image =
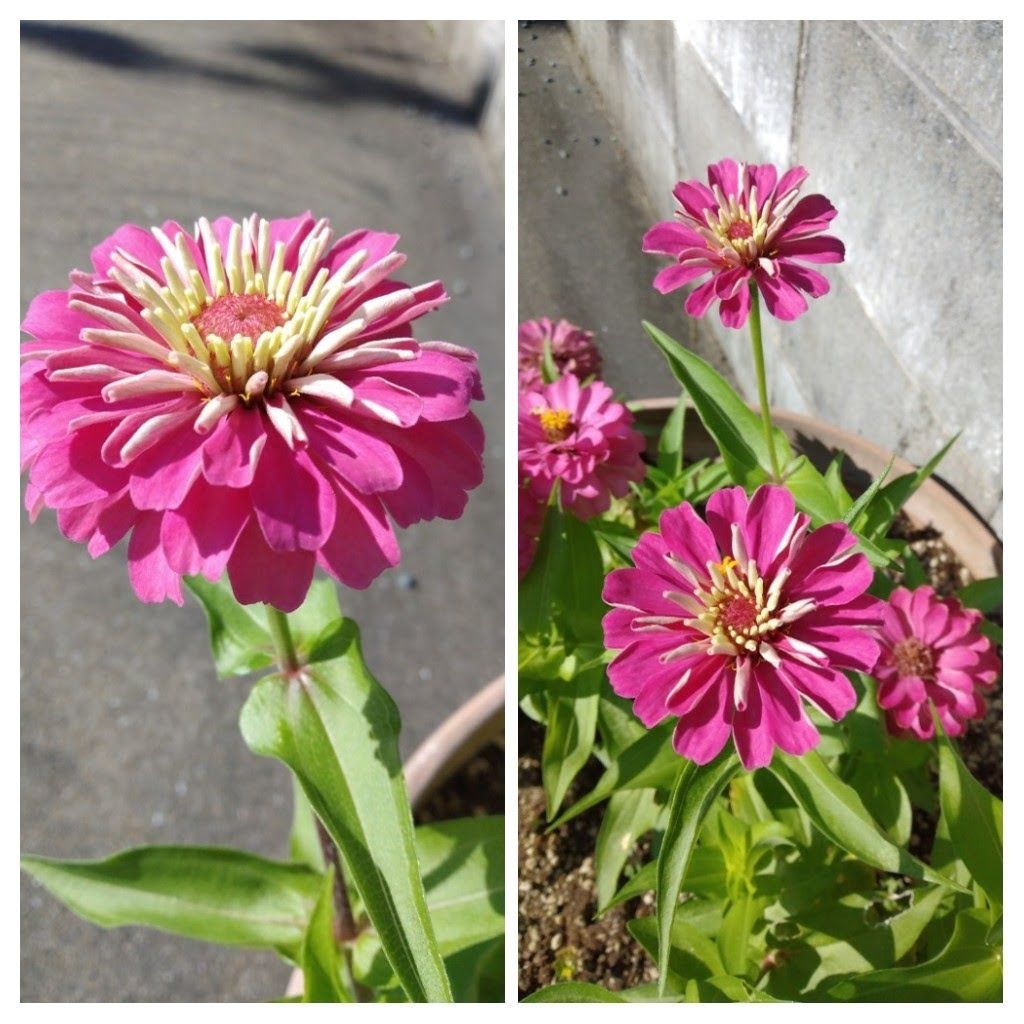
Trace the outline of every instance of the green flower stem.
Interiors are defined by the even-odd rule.
[[[364,988],[356,983],[352,975],[349,945],[356,937],[358,933],[353,917],[339,853],[336,845],[319,818],[315,817],[318,838],[326,863],[334,867],[334,937],[343,950],[343,968],[346,983],[358,1001],[367,1001],[368,994]],[[289,673],[296,671],[301,667],[286,613],[268,604],[265,607],[268,626],[273,642],[278,663],[282,672]]]
[[[782,477],[778,463],[767,391],[767,386],[761,328],[759,294],[755,281],[750,281],[749,285],[751,296],[749,320],[750,324],[752,348],[758,385],[758,392],[761,418],[771,463],[774,482],[782,483]]]
[[[273,641],[278,664],[282,671],[288,673],[296,671],[299,667],[299,662],[286,614],[268,604],[265,606],[268,626]]]

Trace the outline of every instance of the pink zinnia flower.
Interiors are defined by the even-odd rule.
[[[547,317],[524,322],[519,325],[518,344],[518,385],[520,390],[528,390],[541,385],[543,381],[541,369],[545,341],[549,342],[554,363],[562,374],[571,373],[582,380],[600,374],[602,364],[601,357],[593,341],[594,333],[581,329],[563,318],[555,325]]]
[[[792,321],[808,309],[804,293],[816,298],[829,292],[828,280],[805,263],[838,263],[844,260],[844,245],[839,239],[822,233],[838,212],[823,195],[809,195],[797,201],[798,191],[808,172],[802,167],[791,168],[779,179],[774,165],[739,165],[729,158],[708,166],[709,187],[696,180],[679,182],[673,192],[681,207],[676,212],[677,221],[654,224],[643,239],[643,251],[670,256],[676,261],[656,274],[653,285],[662,295],[711,273],[711,278],[688,295],[684,308],[689,315],[700,318],[716,299],[720,300],[719,315],[724,326],[740,329],[746,322],[750,307],[749,280],[755,280],[770,313],[781,320]]]
[[[625,406],[612,400],[612,390],[601,381],[583,387],[574,375],[567,374],[555,382],[519,396],[518,456],[521,475],[528,477],[530,490],[538,499],[547,500],[555,483],[560,480],[561,506],[583,520],[607,511],[613,497],[621,497],[627,493],[630,483],[643,479],[646,470],[639,456],[646,445],[642,436],[632,429],[632,416]]]
[[[532,564],[543,527],[546,507],[546,503],[531,492],[528,485],[521,485],[518,489],[518,577],[520,581],[524,578]]]
[[[965,608],[954,598],[941,598],[927,585],[911,591],[903,587],[895,588],[882,612],[882,654],[873,674],[878,681],[877,702],[885,710],[888,729],[894,734],[928,740],[934,736],[933,705],[947,735],[962,736],[969,720],[983,718],[986,704],[981,691],[993,687],[1000,672],[1000,662],[989,639],[980,632],[981,612]]]
[[[393,250],[399,236],[360,229],[332,243],[328,224],[307,214],[292,219],[200,220],[194,236],[172,221],[150,231],[128,224],[92,251],[93,272],[72,272],[70,290],[47,292],[34,299],[22,328],[35,339],[25,344],[22,402],[24,460],[31,474],[25,501],[34,517],[43,506],[55,509],[61,531],[98,557],[131,531],[128,558],[131,582],[142,601],[182,600],[181,576],[200,573],[214,581],[226,570],[240,603],[267,602],[287,612],[302,603],[316,565],[350,587],[364,588],[400,555],[389,517],[402,526],[433,517],[457,518],[482,475],[482,431],[468,404],[482,395],[475,354],[446,342],[413,340],[410,323],[448,299],[440,281],[410,288],[390,279],[406,258]]]
[[[844,524],[828,524],[808,533],[809,517],[796,511],[792,496],[781,486],[763,485],[749,501],[741,487],[719,490],[708,500],[705,524],[688,502],[662,513],[659,532],[645,532],[634,550],[635,567],[610,572],[602,596],[614,609],[603,618],[606,647],[619,652],[608,669],[614,692],[634,700],[634,714],[650,728],[669,715],[678,716],[673,745],[678,753],[702,765],[712,760],[732,737],[746,769],[769,765],[775,748],[798,755],[816,747],[820,737],[802,705],[805,698],[835,721],[856,706],[856,692],[841,670],[871,671],[880,649],[869,628],[880,622],[876,600],[865,593],[874,576],[866,559],[855,550],[855,538]]]

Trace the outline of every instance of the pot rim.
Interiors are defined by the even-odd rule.
[[[487,744],[498,737],[504,727],[505,679],[503,675],[494,679],[454,711],[422,741],[405,763],[404,771],[410,803],[415,811],[420,804]]]
[[[933,474],[904,505],[905,512],[918,524],[934,526],[960,558],[973,577],[979,579],[1000,575],[1002,570],[1002,541],[961,495],[938,475]],[[819,441],[831,450],[845,452],[853,463],[874,477],[881,473],[893,457],[893,475],[915,471],[916,467],[906,459],[869,439],[814,416],[773,407],[771,411],[774,423],[790,437],[801,434]],[[629,403],[632,412],[660,414],[669,412],[679,400],[677,396],[643,399]]]

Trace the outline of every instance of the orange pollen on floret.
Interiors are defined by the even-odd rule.
[[[927,678],[934,672],[934,658],[931,648],[916,638],[911,637],[902,641],[893,648],[892,655],[898,672],[901,677],[912,676]]]
[[[193,319],[193,323],[203,339],[215,336],[230,342],[237,334],[256,340],[262,334],[285,324],[288,318],[286,312],[273,300],[257,294],[226,294],[217,298]]]
[[[542,429],[547,440],[553,443],[564,441],[573,430],[573,425],[570,411],[563,409],[546,409],[542,410],[534,410],[534,415],[537,415]]]

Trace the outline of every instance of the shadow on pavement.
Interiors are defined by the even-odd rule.
[[[362,68],[331,61],[295,46],[246,46],[238,49],[241,54],[294,73],[293,81],[262,75],[229,70],[170,54],[138,40],[108,30],[48,22],[22,22],[21,41],[53,49],[73,57],[117,68],[167,74],[187,74],[241,87],[280,92],[302,100],[337,107],[345,103],[378,102],[407,106],[441,120],[472,126],[480,122],[490,87],[485,79],[477,82],[468,101],[460,101],[417,85]],[[408,63],[423,61],[410,54],[390,53],[386,57]]]

